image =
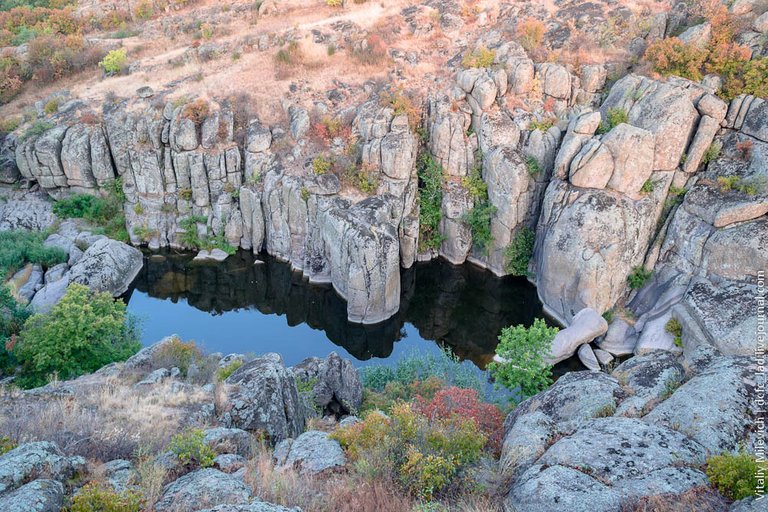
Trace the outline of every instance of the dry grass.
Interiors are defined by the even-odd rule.
[[[726,501],[719,493],[708,487],[696,487],[680,495],[666,494],[637,499],[633,503],[623,506],[620,512],[721,512],[727,510],[728,506]]]
[[[138,390],[117,380],[110,380],[105,383],[77,389],[74,396],[62,398],[33,397],[17,392],[10,392],[0,398],[0,434],[9,436],[18,442],[48,440],[57,443],[67,454],[83,456],[90,460],[107,461],[119,458],[131,458],[139,446],[155,452],[166,444],[172,435],[181,430],[189,421],[190,415],[199,405],[211,401],[211,397],[202,391],[172,392],[171,383],[153,386],[145,390]]]

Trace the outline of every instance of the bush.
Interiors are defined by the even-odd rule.
[[[443,174],[443,170],[440,164],[436,162],[430,153],[425,152],[420,155],[417,165],[419,199],[420,208],[419,215],[419,250],[423,251],[439,248],[443,238],[439,230],[439,226],[442,216]]]
[[[682,347],[682,324],[675,318],[671,318],[665,325],[665,330],[674,336],[674,342],[677,347]]]
[[[11,440],[11,438],[7,436],[0,436],[0,456],[12,450],[17,447],[17,444]]]
[[[540,164],[538,160],[534,157],[530,155],[526,157],[525,161],[529,176],[535,176],[541,173],[542,169]]]
[[[504,253],[506,262],[505,268],[508,273],[517,276],[526,276],[530,275],[528,269],[530,261],[532,257],[535,243],[535,233],[530,227],[524,227],[519,230],[515,234],[511,242],[505,249]]]
[[[553,340],[559,329],[555,327],[549,327],[543,319],[536,319],[530,327],[519,325],[502,329],[496,353],[504,362],[493,362],[488,365],[489,371],[498,384],[518,393],[523,400],[547,388],[552,382],[552,365],[546,361],[551,352]]]
[[[517,26],[517,36],[521,46],[527,51],[531,52],[539,48],[543,42],[545,33],[545,26],[542,22],[533,18],[526,18]]]
[[[190,249],[199,250],[211,250],[215,248],[219,249],[230,255],[236,253],[236,248],[232,247],[223,236],[216,236],[212,235],[208,232],[207,217],[199,215],[191,215],[178,222],[179,226],[183,231],[179,236],[179,240],[181,244]],[[205,225],[205,233],[201,235],[198,231],[198,225]]]
[[[244,364],[242,360],[236,359],[226,366],[217,370],[216,377],[218,381],[223,381],[225,380]]]
[[[709,458],[707,462],[706,473],[710,482],[721,494],[734,501],[757,495],[758,480],[757,475],[760,466],[754,456],[748,453],[742,452],[737,454],[727,453]],[[763,468],[768,469],[767,465],[763,463]]]
[[[484,200],[474,205],[472,209],[462,217],[462,221],[468,225],[472,234],[474,246],[483,254],[487,255],[493,240],[491,229],[491,220],[497,209],[490,201]]]
[[[97,225],[103,233],[109,237],[117,240],[128,241],[129,239],[125,224],[124,208],[125,197],[122,187],[122,179],[117,179],[105,187],[106,197],[96,197],[85,194],[77,194],[56,202],[53,207],[54,214],[62,218],[82,218]]]
[[[723,145],[716,141],[711,144],[705,152],[702,158],[701,162],[704,166],[715,160],[719,157]]]
[[[352,52],[352,57],[363,65],[378,65],[387,59],[387,45],[383,38],[377,34],[369,34],[365,39],[364,43],[355,48]]]
[[[606,118],[601,123],[598,129],[598,133],[604,134],[620,124],[628,122],[628,114],[626,110],[622,108],[609,108],[606,112]]]
[[[332,169],[333,164],[329,158],[323,155],[319,155],[312,160],[312,170],[315,175],[324,175]]]
[[[640,190],[641,194],[650,194],[654,189],[654,183],[651,179],[647,179],[643,184]]]
[[[465,474],[467,468],[481,457],[486,440],[474,420],[453,415],[446,419],[426,416],[414,409],[410,404],[400,403],[393,407],[389,418],[378,412],[369,413],[361,423],[339,429],[330,436],[343,446],[356,466],[366,465],[375,474],[395,474],[406,489],[420,499],[429,500],[446,491],[451,485],[462,486],[470,477]]]
[[[476,161],[476,163],[466,176],[461,178],[462,185],[466,188],[474,200],[483,200],[488,198],[487,186],[482,177],[482,168],[480,163]]]
[[[479,47],[464,54],[462,61],[462,66],[465,68],[487,68],[493,65],[496,55],[495,51],[483,47]]]
[[[0,375],[15,367],[17,363],[16,359],[13,354],[13,349],[16,343],[18,335],[23,327],[24,323],[31,314],[30,310],[26,307],[18,304],[11,294],[7,286],[3,285],[0,288]]]
[[[67,253],[58,247],[47,247],[42,244],[47,237],[47,233],[20,230],[0,231],[0,284],[13,273],[30,263],[39,264],[45,268],[67,261]]]
[[[169,368],[176,367],[180,370],[182,375],[186,376],[191,365],[200,363],[203,358],[203,354],[194,341],[184,342],[180,339],[175,337],[169,341],[164,343],[157,349],[153,355],[153,361],[155,366]]]
[[[326,5],[328,5],[330,7],[342,7],[343,5],[343,0],[326,0]]]
[[[43,134],[54,127],[55,125],[51,123],[43,121],[35,121],[25,132],[22,138],[24,141],[30,138],[39,136]]]
[[[677,36],[656,41],[650,44],[645,53],[645,57],[652,65],[654,70],[663,75],[676,75],[698,81],[702,76],[701,69],[707,57],[707,51],[694,45],[684,44]]]
[[[126,314],[126,305],[121,301],[115,301],[108,292],[94,292],[84,285],[71,283],[64,296],[49,313],[35,314],[27,320],[20,334],[20,340],[13,351],[21,366],[21,373],[16,382],[23,388],[40,386],[46,383],[50,375],[55,374],[62,379],[68,379],[92,372],[112,362],[125,360],[139,350],[138,331],[134,320]]]
[[[504,433],[503,428],[504,416],[497,406],[481,402],[478,392],[473,389],[464,389],[455,387],[439,389],[432,398],[426,398],[419,395],[416,398],[416,410],[428,418],[436,418],[444,420],[448,420],[454,417],[464,418],[473,420],[482,433],[488,440],[488,446],[496,453],[500,452]]]
[[[212,467],[216,454],[212,448],[206,444],[204,440],[205,434],[201,429],[190,429],[186,431],[173,436],[168,449],[175,454],[183,465],[189,468],[199,467],[203,468]]]
[[[74,495],[70,507],[66,509],[69,512],[139,512],[143,501],[140,493],[135,491],[127,490],[121,493],[117,493],[112,488],[94,483],[87,484]]]
[[[647,270],[642,266],[638,266],[633,268],[631,272],[627,278],[627,281],[631,289],[637,289],[642,287],[650,278],[652,274],[652,271]]]
[[[184,106],[182,113],[182,117],[191,121],[198,126],[202,124],[210,114],[210,108],[208,102],[203,99],[198,99]]]

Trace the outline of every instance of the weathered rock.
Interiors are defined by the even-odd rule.
[[[103,464],[101,469],[108,483],[116,492],[120,493],[124,492],[130,488],[132,483],[136,480],[137,476],[136,470],[130,461],[121,459],[116,459]]]
[[[39,479],[26,484],[9,493],[0,496],[0,506],[6,512],[59,512],[63,508],[65,495],[64,487],[61,482],[55,480]]]
[[[306,134],[310,126],[310,120],[307,110],[296,106],[290,106],[288,109],[289,124],[291,133],[294,139],[298,140]]]
[[[215,457],[213,463],[214,467],[227,474],[231,474],[236,472],[247,465],[247,459],[239,455],[228,453],[226,454],[222,454]]]
[[[50,311],[56,303],[58,303],[65,294],[69,283],[69,276],[66,272],[61,279],[48,283],[35,293],[30,303],[31,308],[38,313],[44,313]]]
[[[251,454],[252,448],[252,439],[249,433],[241,429],[219,427],[210,429],[204,431],[204,442],[212,448],[217,454],[233,454],[247,456]]]
[[[42,231],[52,226],[56,222],[56,217],[53,213],[51,203],[37,196],[28,196],[22,200],[11,200],[4,204],[0,204],[0,230],[4,231],[20,229],[35,231]]]
[[[246,505],[220,505],[200,512],[301,512],[300,508],[289,508],[260,501],[256,501]]]
[[[362,404],[363,387],[361,378],[357,370],[349,360],[342,359],[337,353],[333,352],[324,359],[314,357],[306,359],[291,369],[297,379],[304,382],[314,382],[312,392],[315,404],[325,414],[333,414],[340,416],[357,412]]]
[[[692,45],[701,48],[707,47],[711,39],[712,32],[710,23],[703,23],[697,25],[691,26],[678,36],[679,39],[686,44]]]
[[[207,250],[200,250],[195,257],[193,261],[202,262],[221,262],[227,259],[230,256],[226,252],[219,248],[215,248],[209,251]]]
[[[85,461],[79,457],[65,457],[57,446],[49,442],[33,442],[23,444],[1,456],[0,457],[0,495],[15,489],[35,476],[44,474],[54,480],[62,481],[66,480],[85,467]]]
[[[629,396],[622,401],[616,410],[616,416],[624,416],[639,417],[646,413],[652,407],[669,396],[682,383],[685,373],[683,367],[671,353],[662,351],[658,351],[631,358],[620,365],[612,372],[612,376],[616,377],[623,386],[629,390]]]
[[[608,329],[608,325],[605,319],[595,311],[589,308],[585,308],[574,315],[573,319],[568,327],[559,331],[556,335],[552,343],[551,354],[548,359],[551,364],[555,364],[572,356],[579,347],[606,333]]]
[[[583,344],[577,349],[577,354],[580,361],[586,368],[592,371],[600,371],[601,367],[599,362],[594,352],[591,347],[587,344]]]
[[[662,427],[648,425],[637,419],[621,418],[601,418],[588,421],[572,435],[553,444],[534,465],[522,474],[506,498],[505,507],[511,510],[542,511],[614,511],[619,509],[621,503],[637,497],[666,493],[681,493],[697,485],[706,485],[707,478],[697,467],[705,461],[706,452],[703,447],[678,432]],[[552,481],[553,475],[561,475],[560,485]]]
[[[121,242],[108,239],[100,239],[88,248],[81,259],[70,269],[69,276],[70,281],[88,286],[92,290],[108,292],[116,297],[124,293],[133,281],[143,265],[143,256],[139,250]]]
[[[330,439],[327,433],[319,431],[308,431],[303,433],[295,439],[287,439],[281,442],[276,446],[274,456],[278,465],[296,468],[303,474],[315,474],[341,468],[346,465],[346,457],[338,441]]]
[[[299,435],[303,430],[305,420],[293,374],[286,368],[281,357],[277,354],[271,353],[257,358],[242,366],[226,379],[226,409],[221,419],[226,426],[266,433],[272,442],[276,442]]]
[[[665,425],[678,430],[688,436],[706,449],[708,455],[716,455],[726,451],[737,450],[744,437],[745,431],[752,422],[750,410],[750,397],[754,391],[754,384],[751,380],[755,370],[749,357],[724,357],[717,360],[699,374],[690,379],[659,405],[643,417],[643,421],[653,425]]]
[[[156,512],[171,512],[182,510],[193,512],[217,505],[246,505],[250,500],[251,490],[242,480],[214,469],[209,468],[195,471],[184,476],[166,486],[160,499],[155,506]]]

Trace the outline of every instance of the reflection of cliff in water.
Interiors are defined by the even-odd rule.
[[[442,261],[420,264],[402,273],[402,299],[399,313],[387,321],[374,325],[353,324],[347,321],[345,301],[329,286],[311,285],[287,265],[265,255],[255,258],[249,253],[241,251],[224,262],[216,264],[193,264],[192,255],[171,253],[147,255],[144,266],[133,286],[150,296],[175,302],[184,298],[192,307],[215,314],[241,309],[256,309],[264,314],[286,315],[289,325],[304,323],[315,329],[322,330],[333,343],[343,347],[357,359],[366,360],[372,357],[387,358],[392,352],[394,343],[402,338],[402,329],[405,322],[413,323],[422,337],[451,347],[458,356],[472,360],[482,366],[488,361],[495,347],[498,334],[502,327],[519,323],[530,324],[542,311],[534,288],[523,280],[507,278],[502,279],[471,265],[456,267]]]

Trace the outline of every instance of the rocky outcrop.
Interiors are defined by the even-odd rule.
[[[281,357],[273,352],[254,359],[238,369],[225,380],[225,407],[220,419],[227,426],[264,434],[273,442],[278,442],[284,439],[298,436],[303,430],[305,420],[294,376],[285,366]]]
[[[195,471],[184,476],[166,486],[160,499],[155,505],[155,509],[159,512],[173,512],[178,510],[199,511],[217,505],[245,505],[249,503],[251,495],[251,489],[240,479],[217,470],[208,468]]]
[[[35,231],[41,231],[49,228],[55,223],[56,218],[52,210],[52,203],[39,195],[28,195],[21,199],[12,199],[4,204],[0,204],[0,230],[5,231],[20,229]]]
[[[107,292],[114,296],[119,296],[126,291],[142,267],[143,259],[141,252],[137,249],[118,241],[103,238],[98,240],[88,247],[77,263],[71,267],[68,276],[70,282],[82,284],[96,291]]]
[[[48,511],[59,510],[64,498],[64,489],[61,482],[66,482],[72,477],[85,469],[85,460],[80,457],[66,457],[55,444],[48,442],[33,442],[23,444],[0,456],[0,504],[7,506],[11,510],[31,510]]]
[[[746,425],[754,419],[746,399],[752,392],[749,372],[754,371],[747,358],[724,357],[715,353],[691,359],[686,365],[691,373],[686,376],[680,361],[668,352],[658,352],[631,359],[618,367],[611,376],[593,372],[568,373],[549,389],[523,402],[507,419],[500,469],[512,483],[505,500],[505,511],[614,511],[633,503],[636,499],[668,493],[675,495],[709,482],[700,467],[709,456],[736,449],[737,444],[748,442]]]
[[[302,382],[313,383],[312,394],[315,406],[325,415],[332,414],[338,417],[356,413],[362,404],[363,390],[362,381],[357,370],[350,361],[343,359],[337,354],[333,352],[324,359],[314,357],[306,359],[291,369],[295,377]]]

